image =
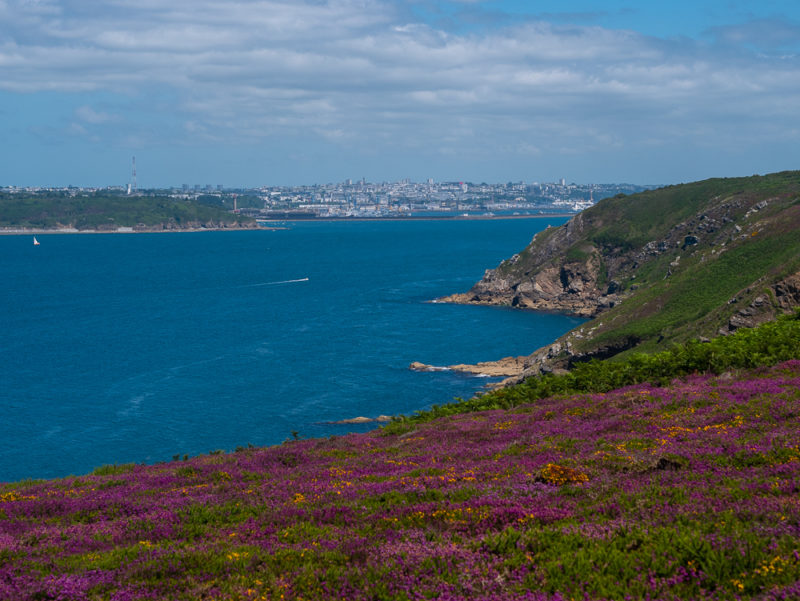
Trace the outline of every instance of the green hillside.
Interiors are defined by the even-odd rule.
[[[201,227],[253,227],[256,223],[251,219],[205,203],[162,196],[127,196],[106,191],[76,194],[49,191],[40,193],[0,193],[0,228],[22,228],[43,229],[74,228],[80,230],[112,231],[122,227],[145,230],[164,229],[189,229]]]
[[[526,249],[489,272],[470,292],[448,298],[460,302],[513,305],[525,308],[568,311],[594,317],[592,321],[572,331],[547,350],[547,362],[540,352],[539,363],[567,367],[591,357],[608,357],[634,350],[653,352],[696,337],[712,337],[768,321],[800,304],[800,171],[742,178],[714,179],[606,199],[557,228],[549,228],[537,235]]]

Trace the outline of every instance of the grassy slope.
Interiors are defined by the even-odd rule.
[[[634,336],[646,342],[636,350],[651,350],[665,347],[670,343],[684,341],[699,334],[713,335],[732,312],[739,309],[741,305],[725,310],[727,302],[744,288],[764,277],[764,285],[753,290],[747,298],[753,298],[771,283],[800,270],[800,237],[794,232],[783,232],[746,241],[717,258],[704,262],[697,259],[684,261],[680,276],[665,279],[647,278],[649,286],[622,304],[615,312],[603,317],[602,321],[612,323],[617,320],[624,323],[600,334],[594,341],[600,344],[619,337]],[[654,271],[664,273],[663,263],[668,262],[663,259],[650,267]],[[718,314],[717,319],[704,319],[713,314]],[[706,324],[701,328],[697,328],[698,321]],[[656,342],[659,336],[665,337],[661,342]]]
[[[712,337],[731,315],[765,292],[769,285],[800,270],[800,172],[784,172],[765,176],[710,180],[606,199],[581,214],[584,230],[556,255],[542,261],[542,250],[552,243],[557,228],[552,228],[538,235],[516,262],[506,261],[497,270],[503,277],[522,281],[549,266],[584,260],[594,252],[603,269],[609,269],[598,278],[601,285],[614,278],[628,294],[624,301],[581,329],[594,331],[590,337],[571,337],[575,352],[591,353],[595,349],[633,339],[642,341],[638,350],[655,351],[700,335]],[[667,241],[669,247],[656,254],[642,255],[645,243]],[[717,229],[709,233],[702,231],[704,215],[716,217]],[[699,243],[683,248],[684,235],[696,235]],[[766,208],[748,213],[751,207],[764,200],[769,201]],[[739,296],[739,303],[731,306],[728,302],[734,296]]]
[[[675,224],[685,221],[705,209],[718,200],[745,194],[760,199],[784,193],[788,190],[800,190],[800,172],[784,172],[765,176],[755,176],[748,178],[716,178],[693,183],[671,186],[626,197],[615,197],[590,210],[598,213],[598,225],[595,231],[589,233],[587,237],[600,244],[607,240],[612,242],[619,241],[629,247],[639,247],[652,240],[663,238]]]
[[[650,241],[663,238],[675,224],[686,221],[719,201],[739,197],[750,203],[763,199],[787,194],[796,197],[800,189],[800,170],[746,178],[716,178],[688,184],[676,185],[645,192],[633,196],[617,197],[605,200],[586,212],[586,217],[597,222],[596,229],[587,233],[587,238],[601,245],[605,240],[620,241],[628,247],[639,247]]]

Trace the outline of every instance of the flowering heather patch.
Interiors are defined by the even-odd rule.
[[[744,374],[692,377],[663,388],[640,384],[608,393],[552,397],[510,410],[455,415],[424,423],[409,423],[407,433],[375,433],[290,442],[277,447],[211,455],[153,466],[109,466],[84,477],[0,485],[0,600],[259,599],[436,599],[549,600],[572,599],[800,599],[800,360]]]

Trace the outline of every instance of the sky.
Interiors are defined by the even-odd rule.
[[[246,187],[326,183],[347,180],[412,181],[543,182],[670,184],[716,177],[746,176],[800,168],[800,4],[797,0],[636,2],[629,0],[107,0],[0,0],[0,186],[123,186],[131,182],[134,156],[139,188],[196,185]]]

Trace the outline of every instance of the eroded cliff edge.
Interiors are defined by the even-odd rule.
[[[565,312],[592,319],[524,359],[525,368],[517,380],[542,371],[567,369],[578,361],[609,357],[632,350],[655,351],[686,340],[728,334],[742,327],[752,327],[800,305],[800,172],[785,172],[763,176],[706,180],[636,194],[605,199],[558,227],[550,227],[536,234],[524,250],[490,270],[469,291],[436,299],[440,302],[511,306],[523,309]]]
[[[473,304],[502,305],[534,310],[564,312],[591,318],[621,301],[619,286],[615,281],[608,281],[608,265],[602,251],[594,244],[579,244],[585,236],[586,227],[584,215],[580,213],[561,227],[549,227],[535,235],[529,246],[522,252],[501,263],[497,268],[487,270],[482,279],[467,292],[454,294],[437,300],[441,302]]]

